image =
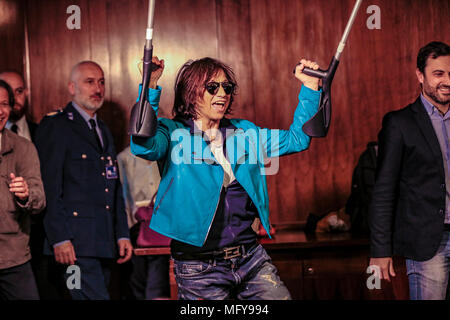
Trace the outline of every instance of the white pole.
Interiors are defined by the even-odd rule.
[[[149,0],[148,17],[148,22],[146,32],[146,48],[151,48],[152,44],[153,32],[154,18],[155,0]]]
[[[362,0],[357,0],[357,1],[354,7],[349,20],[346,27],[343,35],[338,47],[337,51],[335,55],[336,60],[339,60],[340,56],[343,51],[346,44],[346,41],[355,19],[357,15],[357,13],[362,2]]]

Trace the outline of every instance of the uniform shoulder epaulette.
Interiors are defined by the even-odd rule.
[[[50,112],[45,115],[47,117],[52,117],[56,115],[61,114],[63,111],[63,109],[58,109],[58,110]]]

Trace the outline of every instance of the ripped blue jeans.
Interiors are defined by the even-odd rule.
[[[261,245],[257,245],[241,256],[227,260],[221,259],[216,259],[207,261],[195,260],[184,261],[178,260],[174,260],[174,271],[178,288],[178,298],[181,300],[197,300],[201,299],[216,300],[230,299],[249,300],[290,300],[291,296],[288,290],[277,274],[277,270],[265,250]]]

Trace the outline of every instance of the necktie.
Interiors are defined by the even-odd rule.
[[[95,137],[96,140],[100,150],[103,150],[102,144],[100,138],[96,129],[96,124],[95,120],[91,119],[90,118],[89,122],[91,125],[91,129],[94,133]]]
[[[18,126],[15,124],[14,123],[11,127],[11,131],[12,131],[17,134],[18,132]]]

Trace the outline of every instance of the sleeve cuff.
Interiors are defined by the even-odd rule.
[[[16,198],[16,203],[21,209],[28,210],[30,206],[31,201],[30,196],[29,196],[27,200],[25,202],[20,200],[21,199]]]
[[[70,242],[70,240],[65,240],[54,244],[53,247],[54,248],[55,248],[63,244]]]
[[[319,90],[314,90],[302,85],[301,88],[299,95],[299,99],[303,98],[306,99],[310,100],[317,99],[317,101],[320,97],[322,92],[322,88],[320,87],[319,86]]]
[[[150,88],[148,90],[148,95],[149,101],[153,106],[153,102],[155,102],[159,103],[160,95],[161,95],[162,87],[158,85],[157,85],[156,89]],[[138,102],[142,91],[142,84],[139,84],[138,96],[136,100],[136,102]]]
[[[148,100],[150,104],[155,112],[156,116],[158,116],[159,103],[162,89],[163,88],[157,85],[156,89],[149,88],[148,91]],[[136,101],[136,103],[138,102],[142,91],[142,84],[139,85],[139,90],[138,97]]]

